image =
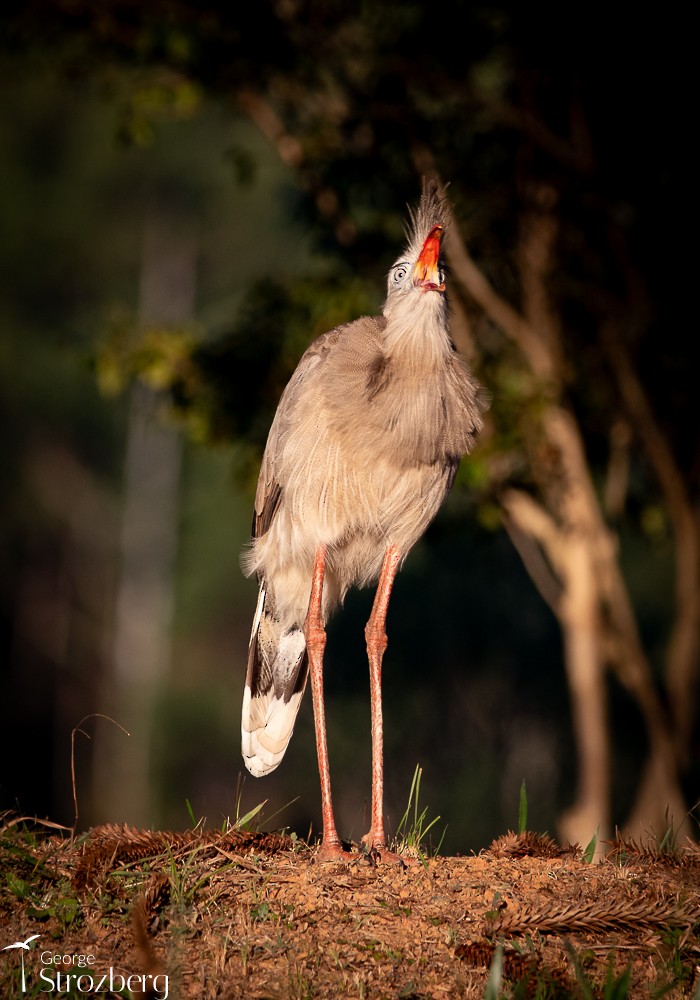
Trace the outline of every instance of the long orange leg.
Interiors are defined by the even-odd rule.
[[[383,813],[383,721],[381,683],[382,659],[388,643],[385,627],[388,606],[400,559],[399,552],[396,546],[390,545],[386,551],[371,614],[365,629],[370,672],[372,755],[372,778],[371,829],[363,839],[369,850],[376,848],[387,861],[396,858],[387,852]]]
[[[326,636],[322,613],[322,597],[326,558],[326,545],[320,545],[317,550],[314,563],[311,592],[307,614],[303,627],[308,655],[314,714],[317,754],[321,788],[323,836],[318,856],[319,860],[330,860],[351,856],[342,849],[335,824],[332,803],[323,689],[323,658],[326,642]]]

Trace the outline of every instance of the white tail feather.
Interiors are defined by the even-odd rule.
[[[291,738],[302,695],[301,692],[293,695],[287,703],[276,697],[272,691],[265,695],[252,698],[250,689],[246,686],[243,701],[242,742],[242,752],[245,764],[250,773],[257,777],[263,776],[276,768],[281,761]]]
[[[263,776],[276,768],[281,762],[292,735],[304,688],[292,694],[287,700],[275,691],[277,685],[273,683],[266,691],[253,695],[249,683],[245,687],[243,699],[241,728],[242,752],[245,764],[250,773],[257,777]],[[295,669],[304,653],[305,643],[303,632],[295,630],[281,637],[272,668],[272,678],[288,678]]]

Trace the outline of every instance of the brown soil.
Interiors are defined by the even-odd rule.
[[[308,846],[282,835],[223,832],[153,833],[112,826],[97,828],[79,842],[10,830],[0,839],[3,884],[0,899],[4,945],[40,934],[24,953],[28,996],[58,996],[51,984],[72,987],[71,997],[117,995],[96,991],[99,975],[131,976],[131,987],[148,986],[118,995],[182,998],[451,998],[481,998],[501,963],[501,986],[493,997],[599,997],[613,1000],[659,996],[674,998],[699,996],[700,851],[692,844],[665,853],[618,843],[601,864],[587,864],[577,849],[562,850],[546,836],[508,834],[478,856],[429,858],[425,863],[388,864],[359,853],[351,862],[317,862]],[[0,996],[21,997],[20,951],[0,952]],[[54,955],[85,957],[68,961],[46,961]]]

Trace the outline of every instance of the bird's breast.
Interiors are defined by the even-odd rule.
[[[406,552],[432,519],[443,500],[452,477],[455,459],[445,454],[439,440],[440,422],[435,403],[431,408],[414,401],[377,414],[366,412],[362,420],[340,419],[336,408],[325,415],[326,419],[305,430],[300,426],[289,436],[286,447],[284,505],[297,532],[338,549],[355,548],[360,537],[367,546],[374,538],[380,560],[388,538]]]
[[[461,365],[449,359],[441,366],[401,363],[379,349],[371,327],[359,326],[338,337],[321,366],[311,372],[303,394],[299,392],[285,414],[284,428],[277,438],[274,467],[283,494],[276,520],[283,520],[294,546],[312,553],[320,542],[347,552],[362,538],[381,554],[389,539],[405,552],[423,532],[445,498],[460,457],[470,449],[474,434],[474,385]]]

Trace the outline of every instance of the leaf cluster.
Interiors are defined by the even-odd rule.
[[[209,332],[168,380],[173,398],[199,438],[245,439],[259,446],[286,375],[312,336],[359,313],[355,295],[344,295],[343,310],[325,309],[330,285],[337,304],[350,276],[374,284],[399,243],[406,203],[415,201],[419,173],[436,170],[449,182],[457,219],[484,274],[517,309],[524,303],[518,250],[524,219],[537,210],[537,192],[547,187],[557,198],[557,265],[549,280],[549,292],[564,325],[566,400],[587,425],[591,459],[602,468],[608,457],[610,428],[622,409],[603,355],[604,319],[624,315],[629,352],[653,387],[683,466],[698,471],[698,444],[681,415],[693,392],[682,357],[675,263],[665,249],[669,218],[682,208],[683,191],[668,172],[681,137],[669,112],[685,84],[670,25],[640,14],[632,33],[625,13],[589,3],[561,12],[545,4],[526,9],[508,2],[469,5],[457,0],[442,4],[437,24],[421,3],[372,2],[354,7],[317,0],[267,1],[242,9],[211,0],[206,5],[166,0],[138,7],[121,0],[98,5],[41,0],[10,16],[7,36],[15,46],[54,48],[73,80],[106,79],[105,65],[123,65],[136,75],[120,128],[124,138],[145,142],[160,114],[193,114],[201,94],[226,103],[252,119],[297,176],[303,195],[300,208],[325,260],[324,278],[316,274],[293,289],[271,280],[251,290],[233,327]],[[543,456],[522,450],[523,424],[537,424],[539,403],[552,388],[533,382],[502,335],[473,313],[483,377],[494,397],[493,463],[527,486],[529,464]],[[647,74],[649,51],[664,73]]]

